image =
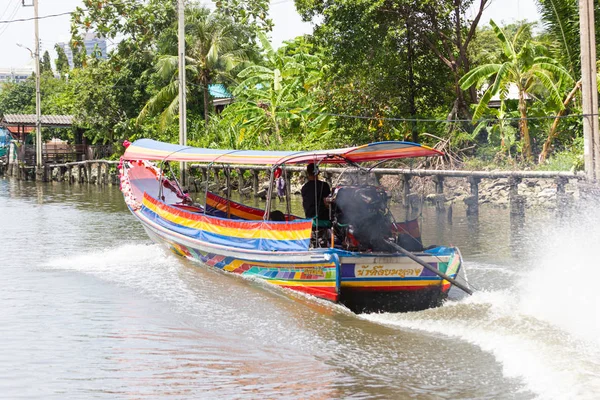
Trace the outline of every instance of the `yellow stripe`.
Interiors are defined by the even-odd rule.
[[[186,227],[220,235],[243,239],[258,239],[281,240],[302,240],[309,239],[311,234],[311,226],[307,229],[297,229],[286,231],[273,230],[266,228],[235,228],[223,227],[211,224],[208,222],[193,220],[181,216],[177,216],[168,211],[163,209],[148,201],[144,200],[143,204],[148,208],[164,219]]]

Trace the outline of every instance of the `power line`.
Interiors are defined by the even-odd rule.
[[[4,10],[0,15],[0,18],[4,18],[4,17],[9,14],[7,12],[11,5],[11,4],[10,0],[9,3],[8,1]],[[18,0],[16,0],[16,4],[18,5]],[[9,19],[13,18],[11,17],[7,18]]]
[[[73,10],[68,12],[61,13],[55,14],[51,14],[43,16],[27,18],[18,19],[6,20],[0,21],[0,24],[8,24],[18,22],[24,22],[28,21],[45,19],[50,18],[58,17],[73,14]]]
[[[20,8],[20,5],[18,1],[15,4],[15,6],[12,11],[10,17],[8,17],[9,20],[13,18],[17,13]],[[5,26],[0,27],[0,36],[5,33],[9,26],[8,24],[3,25]],[[7,15],[6,12],[7,11],[10,4],[9,4],[6,9],[2,16]]]

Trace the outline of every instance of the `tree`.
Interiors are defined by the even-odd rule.
[[[70,68],[67,56],[63,48],[57,44],[55,46],[55,50],[57,54],[57,58],[55,61],[55,66],[57,71],[61,77],[63,77],[69,72]]]
[[[26,114],[35,113],[35,80],[31,77],[25,81],[20,83],[12,82],[7,82],[2,84],[0,92],[0,114]]]
[[[222,132],[221,141],[229,145],[235,142],[236,147],[261,147],[282,148],[284,143],[287,149],[293,148],[304,149],[322,145],[329,138],[332,116],[326,114],[323,105],[318,102],[316,98],[322,78],[322,61],[318,56],[311,54],[307,51],[310,47],[304,39],[298,38],[293,42],[288,42],[275,52],[264,33],[258,32],[258,37],[262,45],[265,61],[258,65],[251,65],[240,72],[238,77],[243,79],[234,91],[236,102],[228,106],[222,113],[222,118],[213,130]]]
[[[120,42],[125,48],[135,43],[135,48],[140,51],[147,51],[154,46],[159,35],[164,29],[168,29],[176,19],[175,6],[177,2],[170,0],[149,0],[142,2],[115,0],[106,0],[100,1],[84,0],[85,7],[77,7],[71,15],[71,25],[72,39],[80,48],[83,43],[83,36],[85,32],[92,30],[102,37],[109,39],[123,38]]]
[[[560,85],[562,81],[573,85],[573,79],[563,67],[554,64],[552,59],[539,54],[541,49],[528,40],[519,48],[515,45],[520,41],[520,36],[526,30],[527,24],[520,28],[511,41],[506,36],[503,30],[490,19],[490,23],[502,47],[506,61],[501,63],[486,64],[475,68],[463,76],[460,81],[461,87],[465,89],[479,85],[492,76],[494,81],[488,85],[474,112],[473,121],[478,120],[483,114],[489,102],[494,95],[499,93],[504,100],[510,84],[515,85],[518,91],[518,108],[520,115],[519,125],[522,144],[522,153],[525,159],[530,161],[532,157],[531,145],[527,117],[527,97],[543,88],[546,92],[547,98],[560,109],[564,107],[561,100]]]
[[[217,0],[215,4],[220,13],[232,17],[236,23],[246,26],[249,26],[251,32],[263,31],[268,32],[272,31],[274,25],[271,18],[269,18],[269,0]]]
[[[539,12],[545,28],[552,38],[553,48],[553,54],[568,71],[575,77],[579,77],[581,68],[580,51],[579,6],[579,0],[536,0]],[[597,53],[600,54],[600,19],[596,18],[595,25]],[[594,12],[596,16],[600,15],[600,3],[594,1]]]
[[[557,115],[553,123],[545,141],[543,145],[542,150],[539,156],[538,162],[541,164],[545,162],[547,158],[551,148],[553,140],[556,138],[558,131],[558,127],[562,117],[567,107],[571,102],[574,98],[577,93],[581,90],[582,81],[580,79],[568,94],[563,102],[563,106]]]
[[[73,66],[75,68],[82,68],[86,65],[87,59],[87,55],[86,50],[79,41],[75,40],[71,40],[70,44],[71,52],[72,52]]]
[[[235,67],[247,58],[247,47],[243,46],[243,41],[248,38],[243,28],[236,24],[228,17],[224,17],[217,13],[212,13],[206,7],[193,7],[186,12],[186,74],[191,84],[199,86],[203,96],[203,103],[205,124],[208,124],[210,107],[209,86],[217,78],[226,76]],[[179,64],[177,55],[161,55],[156,65],[156,69],[161,77],[168,82],[148,102],[139,114],[138,121],[142,121],[147,117],[162,111],[161,121],[164,125],[173,121],[179,105],[177,80]],[[172,46],[171,51],[176,53],[176,48]]]
[[[44,72],[48,72],[52,73],[52,69],[50,57],[49,52],[46,50],[43,55],[42,59],[40,63],[40,73],[44,75]]]
[[[403,0],[399,1],[381,0],[345,0],[324,2],[317,0],[296,0],[296,6],[305,20],[321,20],[317,28],[317,34],[327,42],[333,42],[333,50],[343,52],[348,48],[352,48],[355,40],[359,42],[382,40],[392,33],[398,38],[397,42],[403,44],[393,52],[398,55],[400,49],[406,49],[407,64],[411,66],[412,50],[427,46],[428,51],[446,66],[451,74],[455,99],[449,118],[469,116],[468,104],[476,101],[476,94],[473,88],[466,98],[458,82],[461,76],[470,70],[470,62],[467,50],[474,36],[483,11],[491,0]],[[362,51],[371,54],[380,50],[380,44],[373,47],[362,47]],[[466,16],[473,5],[476,5],[474,19],[468,20]],[[415,75],[413,70],[414,86],[418,86],[419,77]],[[382,27],[387,27],[386,32],[382,32]]]

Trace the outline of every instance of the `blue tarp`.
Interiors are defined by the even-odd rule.
[[[7,146],[10,142],[12,139],[12,137],[10,133],[7,129],[3,128],[0,127],[0,147]]]

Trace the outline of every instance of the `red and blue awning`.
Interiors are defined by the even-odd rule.
[[[268,165],[318,162],[329,163],[343,163],[347,161],[358,163],[362,162],[443,155],[443,153],[430,147],[410,142],[394,141],[378,142],[360,146],[338,149],[310,151],[271,151],[249,150],[229,150],[198,148],[165,143],[149,139],[140,139],[131,144],[127,149],[123,157],[128,160],[180,161],[188,162],[232,164]]]

